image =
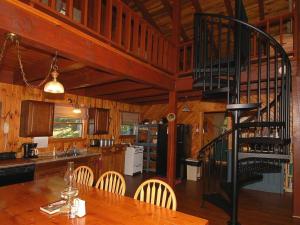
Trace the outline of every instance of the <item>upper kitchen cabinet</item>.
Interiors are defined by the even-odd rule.
[[[22,101],[21,106],[20,129],[20,136],[23,137],[27,137],[48,136],[52,136],[53,132],[54,107],[54,103],[44,102],[39,101],[25,100],[26,101]]]
[[[109,132],[109,119],[110,121],[109,109],[99,108],[91,108],[88,110],[89,114],[88,129],[90,135],[99,134],[108,134]]]

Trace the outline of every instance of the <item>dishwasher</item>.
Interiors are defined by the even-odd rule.
[[[29,164],[17,166],[0,167],[0,187],[12,184],[21,183],[31,181],[34,179],[35,165],[34,163],[30,164]],[[1,153],[0,158],[0,160],[12,160],[16,158],[10,155],[12,154]],[[8,155],[10,157],[4,157],[4,154]]]

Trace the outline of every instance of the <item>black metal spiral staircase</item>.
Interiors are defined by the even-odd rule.
[[[203,178],[204,190],[203,199],[225,210],[230,216],[229,224],[238,225],[238,212],[237,208],[239,190],[246,185],[262,180],[264,173],[279,173],[283,164],[289,160],[290,130],[290,102],[291,80],[291,67],[289,59],[285,51],[279,43],[268,34],[247,23],[247,16],[241,0],[236,0],[236,18],[220,15],[199,13],[195,15],[195,28],[194,47],[195,53],[194,82],[193,87],[202,90],[203,98],[214,100],[227,100],[227,110],[232,117],[232,128],[201,148],[199,154],[203,167]]]

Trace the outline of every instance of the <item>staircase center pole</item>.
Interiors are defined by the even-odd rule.
[[[239,192],[238,187],[238,162],[239,140],[239,130],[235,129],[232,138],[232,142],[233,146],[232,151],[231,169],[232,189],[232,193],[231,204],[232,208],[231,219],[229,222],[230,225],[238,225],[238,196]],[[236,95],[235,99],[235,104],[240,104],[240,87],[241,65],[241,34],[242,28],[240,24],[236,23],[235,27],[234,48],[235,70],[235,91]],[[241,13],[243,5],[241,0],[235,0],[235,15],[237,19],[241,19]],[[233,127],[236,128],[239,123],[239,118],[240,110],[235,110],[231,113],[233,113],[233,120],[234,122]]]
[[[239,144],[238,137],[239,139],[238,129],[235,129],[232,138],[233,139],[232,158],[231,163],[232,161],[231,168],[232,190],[232,209],[231,218],[228,224],[233,225],[238,225],[238,152]],[[239,111],[236,110],[232,112],[233,114],[233,119],[234,123],[233,126],[236,126],[239,122]]]

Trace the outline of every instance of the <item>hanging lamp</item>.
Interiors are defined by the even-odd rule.
[[[18,35],[10,32],[5,34],[5,38],[0,52],[0,64],[1,64],[6,48],[8,40],[9,41],[15,45],[17,52],[17,57],[19,65],[22,78],[26,86],[32,88],[39,88],[43,85],[45,84],[44,89],[45,92],[57,94],[64,93],[64,89],[63,85],[59,82],[57,80],[58,75],[59,75],[58,71],[57,60],[57,51],[51,62],[50,68],[46,76],[39,84],[35,85],[31,84],[27,78],[22,61],[22,58],[20,52],[20,39]],[[53,80],[49,82],[47,82],[47,81],[51,74]]]

